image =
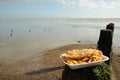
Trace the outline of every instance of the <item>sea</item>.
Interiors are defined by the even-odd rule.
[[[113,19],[91,19],[87,18],[85,19],[77,18],[71,19],[73,18],[67,19],[57,19],[51,18],[53,19],[0,19],[0,58],[6,58],[11,56],[18,57],[24,57],[24,55],[28,55],[27,56],[36,54],[41,53],[42,55],[42,52],[48,50],[58,47],[65,46],[63,45],[76,44],[84,43],[87,44],[97,44],[98,38],[99,40],[100,30],[102,29],[106,29],[106,25],[110,23],[114,23],[115,28],[114,31],[113,42],[113,46],[120,46],[120,20],[119,18]]]

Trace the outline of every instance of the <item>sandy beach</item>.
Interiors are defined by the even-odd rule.
[[[120,7],[120,0],[0,0],[0,80],[64,80],[69,78],[71,80],[71,76],[74,80],[74,70],[75,72],[75,80],[78,78],[78,80],[81,79],[85,80],[90,79],[94,80],[98,79],[105,79],[107,80],[111,78],[110,72],[112,71],[112,80],[120,80],[120,14],[120,10],[118,10]],[[67,66],[63,62],[60,57],[60,54],[64,53],[67,51],[75,49],[84,49],[89,48],[102,50],[104,54],[109,57],[108,52],[109,54],[111,50],[112,45],[112,51],[113,55],[112,55],[110,67],[105,61],[103,64],[92,67],[87,68],[83,69],[72,70]],[[98,59],[102,60],[103,58],[91,55],[90,56],[85,54],[85,57],[83,61],[79,60],[75,58],[72,62],[76,63],[85,61],[86,62],[96,61]],[[67,77],[64,73],[70,74],[70,70],[72,74]],[[112,32],[109,30],[108,29],[112,29]],[[68,67],[68,73],[66,70]],[[97,44],[100,46],[98,48]]]
[[[84,44],[80,43],[82,44],[72,44],[64,46],[59,47],[49,50],[44,51],[38,54],[32,55],[33,56],[29,56],[26,58],[16,59],[15,56],[10,57],[6,58],[1,58],[0,61],[0,80],[62,80],[62,73],[64,66],[64,65],[59,56],[63,53],[69,50],[76,49],[92,48],[96,48],[96,45],[94,44]],[[120,54],[119,54],[120,52],[119,47],[115,47],[115,49],[113,46],[113,54],[111,64],[112,69],[114,74],[113,75],[115,79],[115,80],[119,80],[120,78],[120,72],[119,74],[120,70],[119,68],[120,66]]]
[[[115,24],[115,28],[113,44],[113,53],[111,65],[114,75],[113,75],[116,80],[120,80],[120,69],[119,71],[120,59],[120,50],[119,43],[120,45],[119,38],[120,31],[119,24],[119,20],[114,21],[114,20],[111,21],[111,19],[103,21],[99,20],[95,22],[92,20],[87,19],[82,21],[77,20],[73,21],[66,20],[62,19],[61,21],[55,21],[47,20],[43,21],[35,20],[17,20],[5,21],[7,20],[0,21],[0,80],[62,80],[62,73],[64,68],[64,64],[61,60],[59,55],[69,50],[75,49],[92,48],[96,48],[96,44],[99,38],[100,31],[101,29],[105,29],[107,24],[111,22],[116,23]]]

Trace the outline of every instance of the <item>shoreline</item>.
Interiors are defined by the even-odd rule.
[[[20,80],[24,80],[22,79],[29,80],[41,80],[39,79],[46,80],[61,80],[62,72],[64,67],[64,63],[61,60],[59,56],[63,53],[69,50],[76,49],[92,48],[96,48],[97,45],[95,44],[89,44],[85,43],[87,44],[79,43],[81,44],[73,44],[61,46],[56,48],[44,51],[43,51],[42,55],[41,53],[33,55],[29,57],[21,59],[15,60],[14,61],[15,56],[11,59],[5,60],[7,59],[1,59],[0,62],[0,76],[1,80],[17,80],[15,79]],[[119,70],[120,70],[119,67],[120,67],[119,63],[120,57],[120,53],[119,55],[120,51],[119,48],[116,48],[114,49],[113,50],[112,63],[111,63],[113,71],[114,71],[115,77],[115,78],[120,79]]]

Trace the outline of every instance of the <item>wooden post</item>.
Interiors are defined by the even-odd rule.
[[[99,40],[98,41],[97,45],[99,46],[96,48],[102,51],[104,55],[108,56],[110,59],[111,54],[110,54],[112,50],[112,40],[113,34],[112,30],[108,29],[102,29],[100,32]],[[110,60],[109,60],[105,63],[110,64]]]
[[[106,27],[106,29],[108,29],[112,30],[113,33],[114,31],[114,24],[113,23],[109,23]]]
[[[105,63],[103,63],[100,65],[90,67],[77,69],[74,70],[70,69],[66,64],[65,67],[62,74],[62,80],[111,80],[111,73],[109,65]]]

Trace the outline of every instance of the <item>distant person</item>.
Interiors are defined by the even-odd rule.
[[[43,30],[46,31],[46,29]]]
[[[31,33],[31,30],[29,28],[29,33]]]

